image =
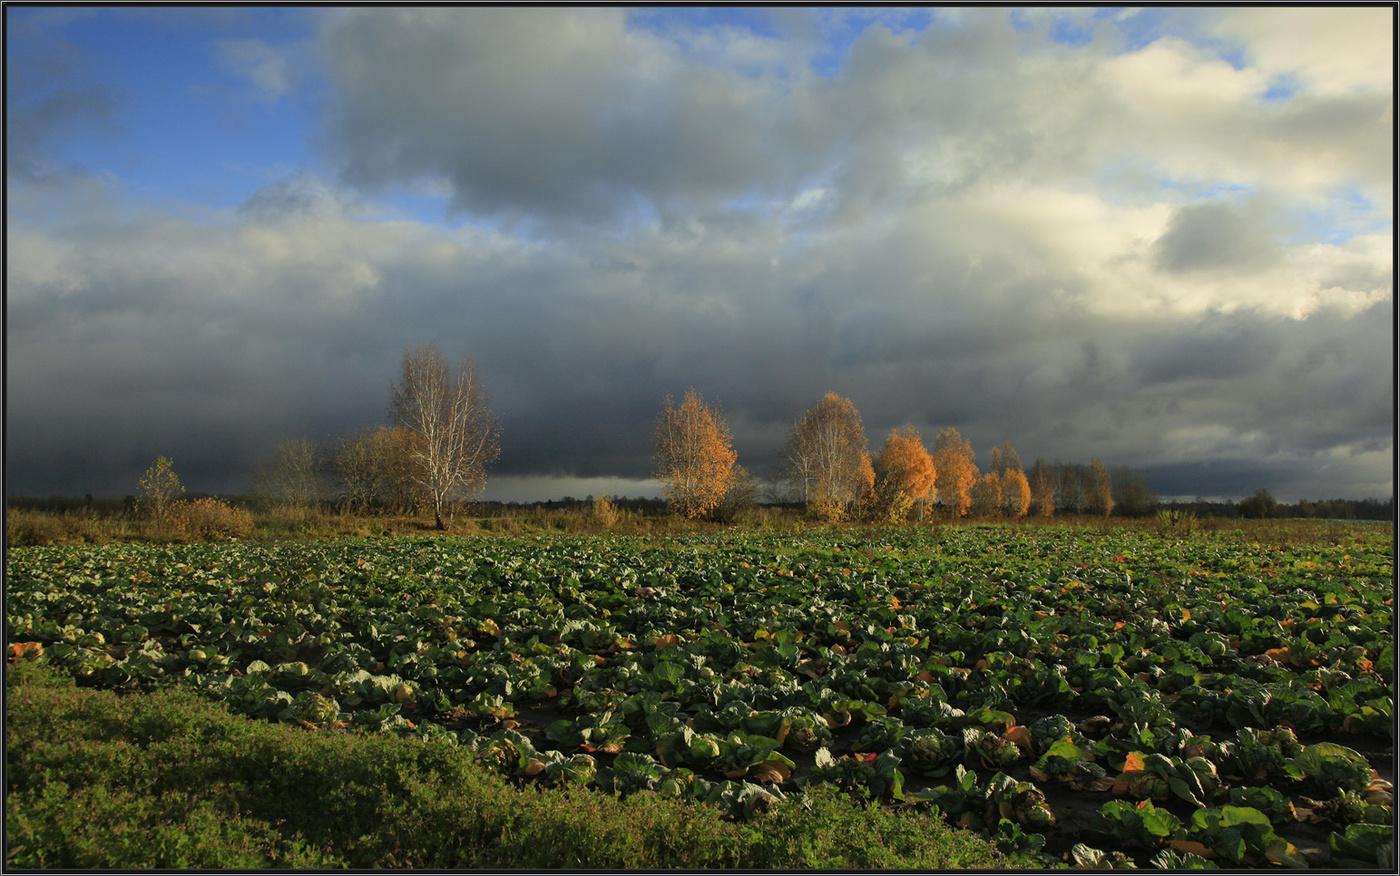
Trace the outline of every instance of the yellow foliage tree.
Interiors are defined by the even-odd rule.
[[[882,513],[891,520],[902,519],[914,504],[926,501],[932,494],[936,474],[932,458],[922,443],[921,437],[914,426],[906,425],[891,432],[877,457],[875,464],[877,502]]]
[[[991,471],[998,478],[999,498],[999,510],[1009,516],[1014,517],[1024,516],[1030,507],[1031,499],[1031,488],[1018,454],[1007,441],[1002,448],[994,448],[991,455]]]
[[[150,518],[164,524],[170,516],[175,500],[186,491],[173,469],[173,462],[168,458],[161,456],[156,458],[139,481],[139,486],[143,493],[138,504]]]
[[[655,478],[663,484],[663,493],[674,509],[687,518],[697,518],[717,507],[725,497],[736,478],[736,454],[732,447],[732,438],[726,422],[718,410],[710,408],[693,388],[687,391],[678,407],[668,394],[656,423],[655,438]]]
[[[1017,517],[1024,516],[1028,513],[1031,503],[1031,487],[1023,469],[1007,470],[1001,475],[1002,483],[1001,495],[1002,509],[1008,516]]]
[[[965,441],[955,429],[950,427],[938,433],[931,456],[935,473],[935,484],[938,498],[954,517],[968,514],[972,504],[971,490],[979,478],[974,453],[969,442]]]

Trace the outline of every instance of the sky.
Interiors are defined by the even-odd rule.
[[[1265,487],[1279,500],[1392,497],[1395,479],[1394,176],[1394,7],[1184,7],[1139,9],[999,8],[6,8],[6,261],[5,492],[22,496],[131,494],[154,457],[167,456],[190,493],[241,493],[278,442],[306,438],[325,445],[388,420],[389,389],[407,347],[427,343],[477,364],[503,431],[482,499],[652,495],[652,425],[665,397],[693,388],[724,411],[742,465],[772,479],[791,426],[828,391],[852,399],[875,453],[893,428],[912,423],[930,448],[938,431],[955,427],[986,465],[992,448],[1010,442],[1028,467],[1036,459],[1133,467],[1164,498],[1241,498]]]

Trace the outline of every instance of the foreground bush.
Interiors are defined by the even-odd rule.
[[[245,538],[253,534],[255,527],[253,517],[245,510],[233,507],[218,498],[208,497],[176,502],[171,511],[170,527],[177,531],[203,541],[224,540],[231,538]]]
[[[717,809],[640,794],[623,799],[578,789],[520,790],[478,768],[467,754],[448,743],[308,730],[248,720],[181,689],[123,696],[74,687],[72,681],[41,665],[11,665],[7,678],[6,864],[22,868],[472,868],[957,868],[1007,866],[983,840],[951,830],[933,817],[858,806],[827,791],[794,797],[747,824],[730,821]]]

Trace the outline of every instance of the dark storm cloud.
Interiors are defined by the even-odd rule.
[[[1064,94],[1085,88],[1084,74],[1071,68],[1030,72],[1016,64],[1020,38],[1003,15],[972,10],[917,38],[873,24],[855,39],[840,70],[829,79],[810,74],[801,53],[780,41],[753,37],[731,46],[723,35],[708,40],[708,51],[628,26],[621,10],[373,9],[337,15],[323,34],[321,50],[338,90],[327,119],[327,149],[340,163],[345,181],[370,190],[414,182],[445,185],[453,210],[543,222],[565,219],[628,220],[653,214],[674,221],[742,199],[792,199],[808,186],[826,186],[835,194],[825,211],[850,219],[928,191],[954,191],[1032,164],[1037,173],[1085,160],[1071,133],[1086,122],[1087,105],[1061,105],[1053,112],[1025,93]],[[920,152],[946,143],[936,174],[914,181]]]
[[[321,237],[301,250],[277,228],[248,222],[236,232],[158,218],[94,223],[65,235],[30,235],[12,231],[7,310],[7,475],[16,490],[129,493],[136,486],[131,461],[166,454],[191,471],[209,475],[192,479],[192,489],[242,490],[253,458],[281,437],[328,437],[328,429],[348,425],[344,410],[372,388],[382,399],[392,358],[354,344],[364,336],[363,313],[348,306],[356,285],[356,253]]]
[[[1135,368],[1139,379],[1144,385],[1181,381],[1247,378],[1272,366],[1276,357],[1278,338],[1260,327],[1259,322],[1269,319],[1252,312],[1239,312],[1232,314],[1209,314],[1194,321],[1169,337],[1159,339],[1134,351]]]
[[[370,223],[331,213],[260,219],[248,211],[227,231],[153,220],[85,228],[81,236],[22,235],[11,272],[7,464],[14,491],[126,493],[155,454],[172,456],[192,489],[241,491],[254,463],[278,440],[302,436],[325,442],[384,419],[390,382],[406,345],[429,342],[479,363],[505,430],[496,475],[649,476],[650,428],[663,396],[693,386],[725,407],[743,464],[769,476],[791,423],[828,390],[850,397],[862,413],[873,450],[893,427],[912,421],[930,442],[938,429],[955,425],[981,454],[1010,440],[1026,460],[1101,457],[1114,464],[1143,465],[1202,458],[1275,465],[1298,474],[1344,446],[1389,453],[1391,300],[1358,312],[1324,306],[1304,320],[1240,313],[1210,317],[1123,319],[1013,306],[1064,285],[1047,262],[998,263],[969,280],[961,247],[933,242],[913,251],[909,228],[864,239],[795,243],[775,262],[769,242],[744,235],[657,233],[594,240],[592,246],[524,243],[469,229],[449,234],[408,223]],[[66,246],[83,259],[45,258]]]
[[[956,426],[980,455],[1009,440],[1028,465],[1038,458],[1138,466],[1164,494],[1382,495],[1393,467],[1393,306],[1389,234],[1328,245],[1286,246],[1271,216],[1294,203],[1253,164],[1227,190],[1262,190],[1238,199],[1159,205],[1157,177],[1125,205],[1091,191],[1098,160],[1122,143],[1153,142],[1157,131],[1209,131],[1133,157],[1137,165],[1193,166],[1203,153],[1232,168],[1246,155],[1329,154],[1319,119],[1366,119],[1301,107],[1265,151],[1246,118],[1215,139],[1216,121],[1241,116],[1235,103],[1210,104],[1219,81],[1241,90],[1230,65],[1196,65],[1193,53],[1167,40],[1136,70],[1129,55],[1101,57],[1053,49],[1031,57],[1003,12],[972,13],[919,36],[872,26],[853,41],[842,66],[821,77],[783,40],[683,39],[630,29],[621,10],[381,9],[331,14],[319,45],[333,89],[320,145],[339,160],[345,190],[307,171],[267,186],[237,208],[189,220],[140,210],[44,224],[11,221],[7,241],[7,489],[13,493],[129,493],[154,455],[170,455],[191,491],[243,491],[253,466],[279,440],[304,437],[325,443],[385,420],[389,390],[406,346],[429,343],[478,363],[503,426],[502,453],[491,477],[642,480],[651,474],[651,425],[664,396],[695,388],[724,407],[744,466],[773,476],[791,424],[830,390],[853,399],[875,451],[891,428],[912,422],[930,445],[938,429]],[[442,194],[463,221],[453,230],[376,212],[373,193],[404,186]],[[1131,89],[1176,86],[1181,65],[1192,75],[1190,100],[1134,105]],[[1347,181],[1364,162],[1338,144]]]
[[[1180,500],[1228,498],[1253,495],[1260,488],[1276,490],[1278,485],[1295,475],[1287,464],[1265,464],[1228,459],[1196,461],[1159,465],[1149,465],[1141,470],[1144,482],[1158,494]],[[1275,498],[1288,502],[1307,497],[1275,494]]]
[[[1292,504],[1302,499],[1314,501],[1342,498],[1386,498],[1374,492],[1375,486],[1370,476],[1366,474],[1364,461],[1344,458],[1337,459],[1282,460],[1261,462],[1228,458],[1145,466],[1140,471],[1146,485],[1165,500],[1234,500],[1253,495],[1258,489],[1266,489],[1279,501]],[[1376,455],[1386,452],[1383,447]]]
[[[1177,210],[1164,234],[1156,241],[1154,254],[1157,266],[1167,273],[1185,273],[1207,271],[1244,272],[1268,267],[1278,261],[1280,253],[1266,227],[1263,211],[1222,201],[1186,205]]]
[[[786,159],[751,135],[758,118],[780,126],[769,90],[736,73],[679,64],[646,38],[626,30],[621,10],[495,9],[379,9],[344,13],[324,35],[323,52],[340,88],[329,122],[338,148],[344,152],[346,179],[368,187],[442,177],[452,186],[452,208],[463,212],[564,211],[606,217],[648,203],[662,209],[673,200],[713,202],[785,173]]]

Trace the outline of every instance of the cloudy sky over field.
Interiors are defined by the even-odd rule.
[[[169,455],[190,492],[243,492],[253,465],[283,439],[331,440],[386,420],[389,386],[406,346],[428,342],[479,364],[504,430],[486,499],[652,494],[650,429],[663,397],[694,388],[723,405],[745,466],[771,476],[792,422],[829,390],[850,398],[862,413],[873,452],[893,427],[958,428],[985,466],[991,448],[1009,440],[1028,465],[1037,458],[1135,467],[1161,496],[1245,496],[1264,486],[1281,500],[1392,496],[1394,464],[1393,9],[1382,7],[1116,10],[291,9],[7,9],[6,491],[12,495],[130,494],[152,458]]]

